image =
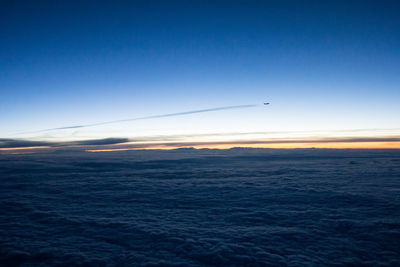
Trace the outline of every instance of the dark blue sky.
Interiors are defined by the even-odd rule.
[[[358,128],[372,129],[399,128],[400,71],[400,5],[397,1],[111,1],[2,1],[0,5],[0,136],[11,136],[16,132],[176,112],[229,105],[257,104],[267,100],[272,102],[271,107],[182,118],[121,125],[125,134],[159,133],[245,131],[276,130],[338,130]],[[98,129],[86,137],[115,135],[112,129]]]

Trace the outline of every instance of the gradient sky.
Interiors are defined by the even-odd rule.
[[[400,136],[400,5],[397,1],[0,1],[0,138],[40,140],[76,140],[96,138],[193,135],[192,139],[215,141],[276,138],[306,138],[348,136],[365,136],[369,137]],[[52,128],[211,108],[246,104],[258,104],[253,108],[221,111],[130,122],[87,128],[34,133],[20,133]],[[272,102],[270,106],[261,106],[264,101]]]

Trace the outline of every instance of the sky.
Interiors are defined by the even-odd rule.
[[[112,140],[113,145],[121,145],[116,140],[123,140],[123,149],[142,147],[147,143],[153,147],[180,147],[185,146],[226,148],[239,145],[258,147],[347,147],[400,148],[400,87],[400,5],[398,1],[0,1],[0,150],[31,145],[40,147],[65,145],[76,146],[87,140]],[[44,130],[155,116],[156,117],[87,127],[51,130]],[[255,105],[250,107],[191,113],[195,111],[244,105]],[[163,116],[176,113],[189,113],[173,116]]]

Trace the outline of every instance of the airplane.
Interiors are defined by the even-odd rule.
[[[271,103],[265,102],[264,101],[264,105],[269,105]]]

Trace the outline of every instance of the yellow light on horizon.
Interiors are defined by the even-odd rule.
[[[150,144],[146,147],[137,147],[98,149],[90,149],[84,150],[87,152],[107,152],[118,151],[141,150],[169,150],[181,148],[209,149],[230,149],[235,147],[254,148],[290,149],[303,148],[315,148],[338,149],[400,149],[400,142],[341,142],[319,143],[318,142],[312,143],[300,143],[276,143],[270,144],[264,143],[256,144],[242,144],[238,143],[226,144],[206,144],[173,146],[173,145],[170,146],[157,144],[153,145]]]

